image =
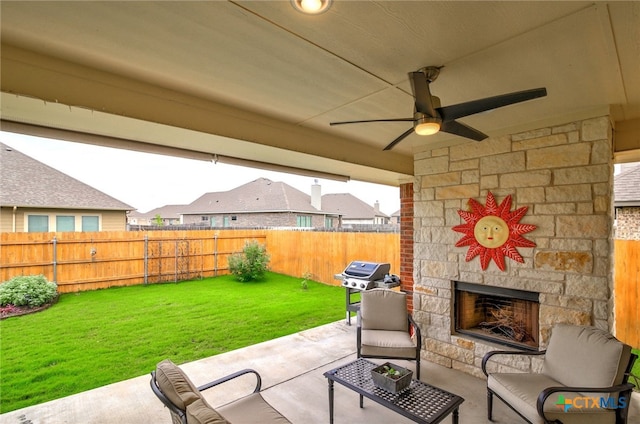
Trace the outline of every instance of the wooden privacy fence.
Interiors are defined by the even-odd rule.
[[[346,233],[273,230],[212,230],[208,231],[179,231],[64,233],[2,233],[0,237],[0,281],[5,281],[15,276],[42,274],[48,279],[56,282],[61,293],[121,286],[185,280],[228,274],[228,256],[241,251],[245,243],[253,240],[265,245],[270,258],[270,269],[275,272],[301,277],[305,276],[329,284],[339,284],[333,275],[341,272],[352,259],[391,263],[392,272],[399,273],[399,235],[386,233]]]
[[[271,257],[270,266],[274,271],[293,276],[300,276],[309,275],[312,279],[328,284],[341,284],[333,276],[342,272],[351,261],[358,260],[390,263],[392,273],[399,274],[400,270],[400,238],[398,233],[375,233],[329,232],[283,231],[271,230],[266,232],[267,238],[267,250]]]
[[[636,240],[615,240],[615,279],[614,283],[615,297],[615,325],[616,337],[635,348],[640,348],[640,241]]]
[[[391,272],[400,273],[400,235],[392,233],[351,233],[273,230],[212,230],[206,231],[95,232],[91,233],[1,233],[0,238],[0,283],[18,275],[42,274],[51,281],[56,281],[61,293],[120,286],[176,281],[228,274],[228,256],[242,250],[246,242],[254,240],[265,245],[270,256],[270,269],[275,272],[301,277],[307,276],[317,281],[335,285],[340,283],[333,277],[354,260],[391,263]],[[615,329],[618,339],[640,349],[640,240],[616,240],[614,261],[615,271]]]

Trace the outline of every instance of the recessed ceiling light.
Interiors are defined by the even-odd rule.
[[[314,15],[323,13],[329,9],[333,0],[290,0],[294,8],[302,13]]]

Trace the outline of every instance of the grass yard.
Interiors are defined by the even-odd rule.
[[[149,373],[160,360],[168,358],[179,364],[211,356],[335,321],[344,317],[344,289],[308,281],[308,289],[302,289],[301,279],[268,272],[265,281],[240,284],[229,275],[197,281],[117,288],[61,295],[58,303],[45,311],[0,321],[0,414]]]
[[[629,381],[630,382],[636,386],[636,391],[640,391],[640,349],[632,349],[632,352],[639,356],[639,357],[635,362],[631,372],[632,376]]]

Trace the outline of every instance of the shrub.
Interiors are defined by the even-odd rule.
[[[34,275],[32,276],[17,276],[4,283],[0,284],[0,306],[5,306],[10,304],[16,306],[24,306],[35,307],[40,306],[53,300],[57,294],[57,284],[50,282],[42,275]]]
[[[269,256],[266,252],[266,247],[255,241],[245,243],[242,253],[235,253],[229,257],[229,268],[231,272],[239,281],[244,282],[261,279],[268,268]]]

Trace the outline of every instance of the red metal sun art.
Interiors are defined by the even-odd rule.
[[[511,212],[512,195],[508,195],[498,206],[492,193],[488,192],[485,206],[470,197],[469,201],[470,211],[458,210],[458,214],[465,220],[465,224],[454,226],[452,230],[465,234],[455,245],[456,247],[469,246],[466,258],[467,262],[480,255],[481,268],[485,271],[492,259],[501,271],[505,270],[505,256],[521,263],[525,262],[515,247],[536,247],[535,243],[521,236],[538,228],[534,225],[518,223],[526,213],[529,207],[524,206]]]

